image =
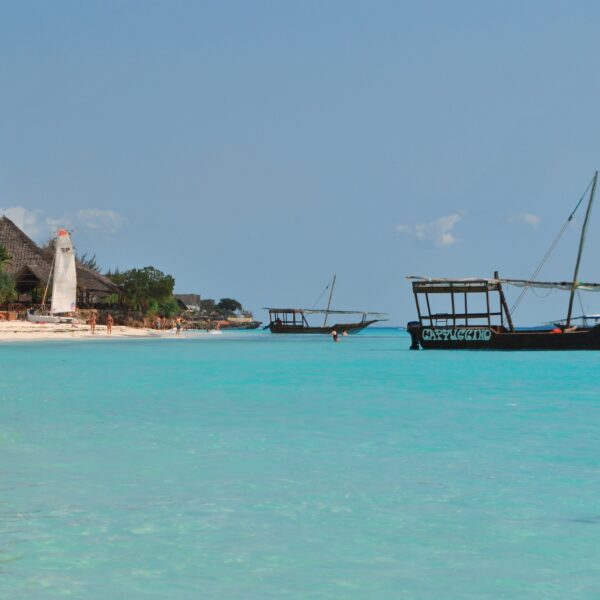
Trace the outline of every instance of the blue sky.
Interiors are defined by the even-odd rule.
[[[58,222],[72,228],[79,252],[95,253],[103,268],[153,265],[176,276],[177,291],[201,293],[205,297],[234,296],[255,311],[266,305],[312,305],[333,273],[339,274],[335,307],[387,311],[398,325],[413,318],[415,310],[406,275],[487,276],[496,269],[510,277],[528,277],[600,164],[599,137],[600,79],[598,73],[600,5],[590,2],[59,2],[0,2],[0,122],[0,207],[42,242]],[[517,321],[530,324],[563,314],[566,294],[554,291],[545,301],[531,294],[518,310]],[[569,279],[574,265],[579,222],[571,227],[540,277]],[[600,207],[593,214],[581,278],[600,282]],[[600,312],[600,298],[585,297],[586,310]]]

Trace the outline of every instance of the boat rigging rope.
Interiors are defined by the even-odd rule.
[[[50,270],[44,291],[41,305],[42,309],[44,309],[46,302],[46,300],[50,283],[50,279],[52,278],[56,254],[54,251],[52,258],[52,260]]]
[[[581,196],[576,205],[563,225],[557,236],[553,241],[538,265],[532,274],[529,278],[529,281],[535,281],[541,270],[559,242],[573,218],[576,212],[586,196],[593,183],[593,179],[592,179]],[[510,309],[511,315],[515,312],[525,294],[531,288],[527,284],[522,290]]]
[[[311,305],[311,310],[315,308],[330,287],[332,282],[330,281],[323,291],[322,291],[320,295],[312,306]]]
[[[544,299],[545,298],[549,297],[549,296],[554,290],[550,287],[545,293],[538,291],[536,291],[535,288],[531,288],[533,293],[536,297]]]
[[[585,317],[586,314],[582,299],[582,296],[579,290],[576,290],[576,295],[580,305],[582,317]],[[585,318],[583,320],[585,324]]]

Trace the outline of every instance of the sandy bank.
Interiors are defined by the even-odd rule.
[[[0,342],[42,341],[55,340],[91,339],[136,338],[176,337],[173,330],[159,331],[143,328],[137,328],[113,325],[112,335],[108,336],[105,325],[97,325],[95,334],[91,335],[89,325],[50,324],[32,323],[25,321],[0,321]]]

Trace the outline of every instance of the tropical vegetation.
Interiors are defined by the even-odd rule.
[[[243,311],[243,305],[238,301],[231,298],[221,298],[218,303],[212,299],[202,299],[200,305],[201,314],[202,313],[206,315],[216,314],[224,318],[230,317],[237,312]]]
[[[101,267],[98,265],[95,254],[88,256],[87,252],[80,255],[76,255],[76,260],[83,266],[99,274],[101,273]]]
[[[10,262],[11,257],[6,249],[3,245],[0,245],[0,304],[7,304],[17,299],[18,295],[15,279],[9,274],[4,271],[5,266]]]
[[[175,283],[174,278],[151,266],[136,268],[121,272],[108,273],[107,276],[117,285],[121,287],[124,297],[124,302],[133,309],[144,313],[153,312],[163,314],[167,316],[173,316],[177,311],[177,304],[173,297],[173,291]]]
[[[0,270],[2,270],[8,262],[10,262],[11,258],[12,258],[4,246],[0,244]]]

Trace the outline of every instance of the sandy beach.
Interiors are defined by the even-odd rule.
[[[95,334],[91,334],[89,324],[51,324],[33,323],[25,321],[0,321],[0,342],[42,341],[57,340],[71,340],[76,339],[87,340],[91,339],[136,338],[175,337],[175,332],[171,330],[160,331],[144,328],[137,328],[115,325],[110,336],[106,333],[106,326],[97,324]]]

